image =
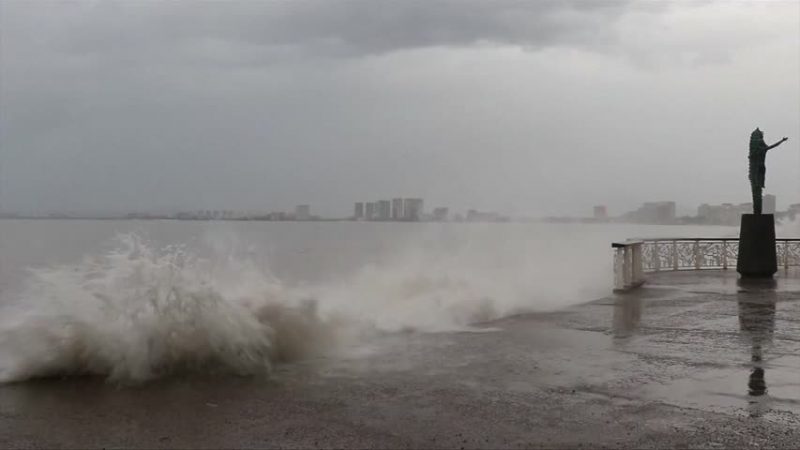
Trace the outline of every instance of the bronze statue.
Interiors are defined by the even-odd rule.
[[[766,173],[765,160],[767,151],[780,145],[789,139],[784,137],[776,143],[770,146],[766,144],[763,138],[763,132],[758,128],[751,133],[749,152],[749,178],[751,185],[753,200],[753,206],[754,214],[758,215],[762,214],[762,191],[765,185],[765,171]]]

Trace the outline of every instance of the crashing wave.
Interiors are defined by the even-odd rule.
[[[99,374],[119,383],[143,381],[179,370],[198,368],[213,368],[241,374],[267,373],[276,361],[293,359],[315,351],[318,344],[329,341],[321,338],[329,332],[326,323],[319,319],[314,303],[295,296],[271,276],[246,264],[226,268],[224,278],[211,262],[192,257],[178,247],[156,251],[146,245],[135,235],[121,236],[119,249],[76,265],[33,270],[20,300],[6,310],[0,328],[0,380],[7,381],[62,374]]]

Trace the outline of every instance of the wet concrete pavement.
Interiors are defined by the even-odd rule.
[[[0,447],[347,447],[414,448],[605,447],[797,447],[800,443],[800,276],[780,277],[775,284],[738,285],[735,272],[669,272],[651,278],[647,287],[558,312],[518,316],[490,323],[483,332],[385,335],[366,353],[285,365],[270,379],[192,377],[167,379],[135,388],[120,388],[90,379],[46,380],[0,387]]]

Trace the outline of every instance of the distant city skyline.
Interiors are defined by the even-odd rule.
[[[28,217],[53,218],[94,218],[203,220],[321,221],[372,221],[383,222],[390,221],[413,222],[499,222],[540,220],[549,221],[620,222],[655,224],[680,224],[737,225],[741,214],[752,212],[752,202],[715,204],[705,203],[698,205],[695,212],[687,213],[680,210],[675,201],[647,201],[628,211],[610,214],[606,205],[594,205],[590,211],[575,215],[558,216],[508,215],[495,211],[480,210],[472,208],[460,211],[447,206],[436,206],[426,211],[424,199],[395,197],[391,200],[379,200],[364,202],[354,202],[350,214],[318,215],[311,204],[301,204],[286,210],[251,210],[207,209],[172,211],[130,211],[114,213],[90,213],[75,211],[28,213],[0,211],[0,218]],[[776,195],[766,194],[764,198],[764,214],[775,214],[778,220],[788,219],[793,220],[800,214],[800,202],[792,203],[783,208],[778,207]]]
[[[73,214],[95,216],[119,216],[134,213],[144,214],[171,215],[189,211],[235,211],[244,215],[255,215],[278,211],[296,213],[299,206],[311,208],[317,213],[329,218],[346,218],[354,216],[354,202],[349,203],[349,207],[338,208],[328,205],[308,202],[301,204],[244,208],[238,209],[223,205],[212,207],[199,207],[195,208],[179,207],[143,208],[138,209],[116,208],[101,209],[97,208],[71,209],[13,209],[5,207],[2,201],[2,192],[0,192],[0,214],[44,215],[53,214]],[[442,201],[435,202],[433,208],[445,206],[450,212],[460,211],[466,214],[469,210],[482,211],[492,211],[496,214],[507,216],[541,218],[557,216],[572,217],[589,217],[596,214],[595,208],[602,205],[608,217],[621,216],[653,200],[644,200],[634,204],[612,207],[612,203],[593,204],[587,209],[573,209],[560,214],[543,214],[511,212],[490,204],[479,205],[465,201],[465,206],[449,204]],[[729,195],[719,195],[717,199],[727,199],[724,201],[714,200],[712,196],[695,204],[675,202],[675,216],[688,216],[695,215],[699,207],[705,204],[716,205],[724,204],[741,205],[747,203],[750,199],[745,197],[728,201]],[[770,193],[765,193],[766,202],[775,201],[774,210],[786,210],[792,205],[800,203],[800,194],[788,199],[778,197]],[[384,200],[389,202],[388,218],[393,218],[396,206],[395,201],[399,200],[402,209],[402,201],[409,199],[389,196]],[[365,206],[368,201],[358,202]],[[374,200],[376,209],[379,200]]]

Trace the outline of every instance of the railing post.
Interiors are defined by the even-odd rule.
[[[632,268],[632,281],[634,285],[640,285],[643,281],[643,272],[642,249],[642,243],[637,243],[632,245],[632,252],[631,256]]]
[[[622,243],[611,243],[614,250],[614,287],[615,291],[623,291],[640,286],[645,282],[645,273],[643,241],[629,241]]]
[[[678,264],[678,253],[677,240],[673,240],[672,243],[672,250],[673,266],[673,270],[677,271],[679,267]]]
[[[694,243],[693,248],[694,266],[697,271],[701,268],[701,260],[700,249],[699,240],[695,240]]]
[[[727,240],[723,240],[722,243],[722,264],[723,270],[727,270],[728,269],[727,256]]]
[[[784,269],[787,273],[788,272],[789,262],[789,241],[788,240],[784,241],[783,240],[784,250],[783,256],[784,258]]]
[[[633,252],[631,252],[631,246],[626,244],[625,249],[625,263],[623,267],[625,268],[624,275],[623,283],[625,284],[625,289],[628,289],[633,283]]]
[[[624,289],[623,274],[623,270],[622,249],[613,245],[614,253],[613,267],[614,277],[614,290],[620,290]]]
[[[653,242],[653,247],[652,251],[653,265],[654,271],[656,272],[660,271],[660,258],[659,247],[659,243],[657,240]]]

